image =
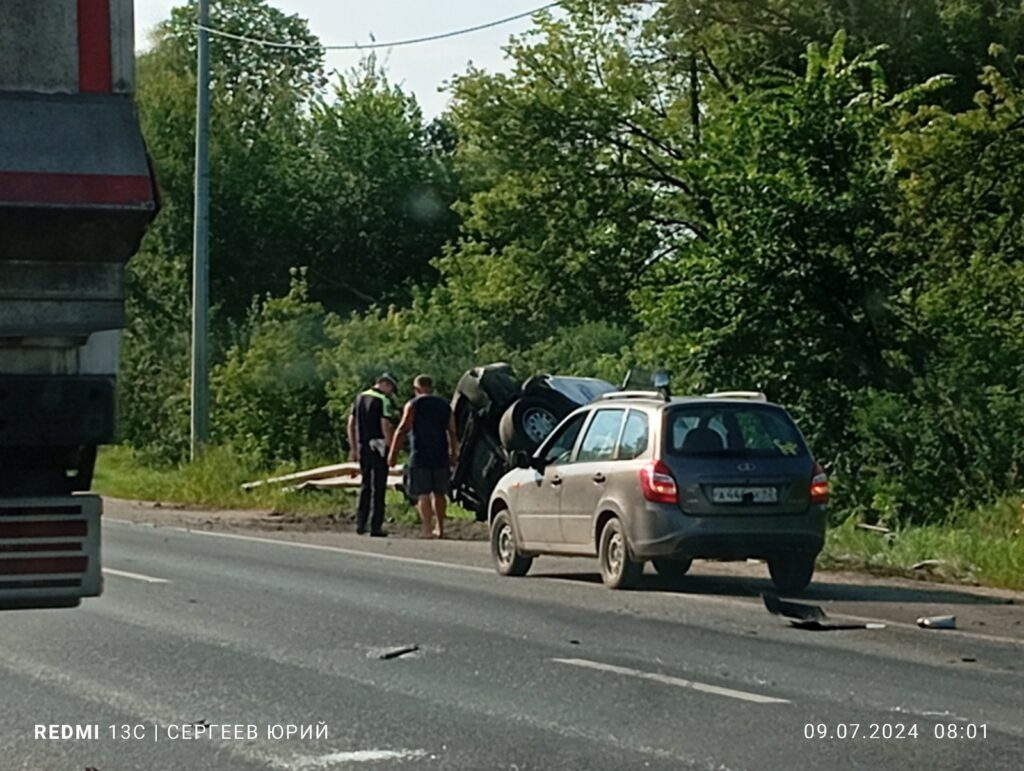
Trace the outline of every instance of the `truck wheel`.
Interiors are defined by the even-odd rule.
[[[502,415],[499,425],[499,436],[502,444],[509,452],[518,450],[533,452],[555,428],[566,413],[554,405],[547,399],[537,396],[526,396],[515,401]]]
[[[628,542],[623,526],[616,517],[607,522],[600,536],[598,554],[602,579],[606,586],[613,589],[624,589],[631,588],[637,584],[642,573],[643,563],[635,561],[631,558]]]
[[[799,592],[806,588],[811,581],[815,567],[815,555],[809,554],[794,553],[773,557],[768,560],[769,572],[773,582],[779,591],[786,593],[792,593]]]
[[[491,551],[497,572],[503,576],[525,576],[532,565],[533,557],[522,556],[519,552],[511,519],[507,511],[501,511],[495,516],[490,528],[490,537]]]

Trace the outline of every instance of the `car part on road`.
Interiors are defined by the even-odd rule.
[[[659,575],[668,578],[681,578],[687,573],[692,565],[692,559],[688,558],[672,557],[656,558],[652,559],[652,564]]]
[[[611,589],[626,589],[634,587],[638,582],[642,573],[643,563],[634,560],[631,556],[628,541],[621,522],[618,518],[612,518],[605,525],[600,535],[598,554],[602,580]]]
[[[917,619],[918,626],[922,628],[933,629],[956,629],[956,619],[954,615],[945,615],[943,616],[922,617]]]
[[[419,646],[414,644],[393,649],[381,653],[378,658],[382,660],[391,660],[420,650]]]
[[[845,623],[834,623],[826,621],[827,615],[821,607],[813,605],[782,600],[775,594],[768,592],[763,592],[761,596],[766,608],[770,613],[788,618],[793,627],[809,631],[834,631],[868,629],[875,630],[885,628],[886,624],[871,622]]]
[[[511,520],[507,512],[503,511],[494,516],[491,526],[490,540],[491,550],[497,571],[500,575],[518,577],[526,575],[532,565],[533,558],[519,553],[515,535]]]
[[[815,555],[793,553],[770,557],[768,561],[769,573],[776,587],[781,591],[787,593],[793,593],[801,591],[807,587],[813,576],[815,565]]]
[[[761,595],[766,608],[770,613],[801,621],[823,621],[826,617],[824,610],[819,606],[783,600],[773,593],[764,591]]]

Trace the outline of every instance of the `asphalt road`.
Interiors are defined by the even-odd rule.
[[[642,591],[613,593],[596,584],[588,561],[538,561],[531,578],[501,579],[476,559],[458,560],[458,544],[417,558],[412,550],[354,538],[335,546],[107,521],[104,540],[105,593],[73,610],[0,613],[1,768],[36,771],[146,769],[481,769],[1019,769],[1024,755],[1024,680],[1021,641],[891,626],[884,629],[811,632],[794,629],[757,606],[697,580],[697,593],[649,579]],[[38,739],[36,726],[79,729],[97,726],[98,738]],[[309,726],[313,735],[278,736],[276,726]],[[407,645],[420,647],[407,655],[381,660],[381,654]],[[130,738],[110,738],[110,726],[129,726]]]

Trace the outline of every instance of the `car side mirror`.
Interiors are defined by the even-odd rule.
[[[522,450],[517,450],[511,453],[510,459],[511,467],[519,469],[524,469],[531,468],[533,465],[530,454]]]

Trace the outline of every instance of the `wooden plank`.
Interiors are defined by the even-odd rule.
[[[264,485],[273,484],[302,483],[316,480],[349,477],[354,477],[358,479],[360,475],[360,468],[358,463],[354,462],[343,463],[324,466],[258,481],[249,482],[242,484],[242,490],[250,490]],[[396,474],[400,477],[404,467],[400,465],[392,468],[391,473]]]
[[[323,489],[335,489],[360,488],[362,479],[360,475],[332,477],[304,481],[293,488],[297,490],[310,488]],[[387,487],[394,489],[403,484],[403,476],[392,474],[388,476]]]

